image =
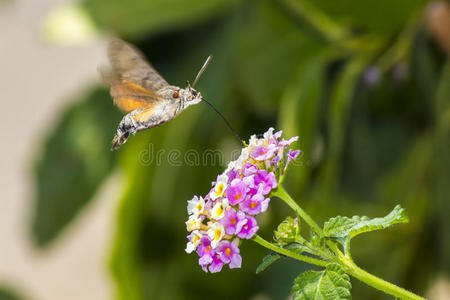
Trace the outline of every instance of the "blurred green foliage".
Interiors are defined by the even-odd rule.
[[[370,272],[422,295],[436,275],[450,270],[450,187],[450,62],[427,33],[423,23],[426,0],[405,1],[372,0],[368,1],[308,1],[304,0],[204,1],[171,0],[127,1],[83,0],[83,4],[99,28],[130,40],[143,50],[156,68],[170,83],[183,86],[186,79],[192,80],[203,59],[212,53],[214,60],[198,84],[198,89],[224,113],[243,137],[264,132],[270,125],[283,130],[287,136],[300,135],[299,148],[303,150],[302,165],[290,170],[286,186],[304,208],[319,220],[324,221],[335,215],[382,215],[398,203],[405,207],[411,223],[394,229],[355,239],[352,247],[355,260]],[[224,270],[220,274],[206,275],[197,264],[195,256],[184,254],[185,239],[186,200],[197,194],[205,194],[223,166],[212,165],[190,166],[172,166],[164,159],[160,165],[142,163],[142,152],[153,146],[152,151],[222,149],[227,153],[240,147],[219,118],[202,103],[189,109],[168,124],[136,135],[117,153],[109,153],[109,144],[120,117],[106,91],[95,87],[92,92],[69,108],[46,141],[36,167],[37,195],[33,226],[34,237],[39,245],[48,245],[86,203],[90,201],[105,178],[115,169],[122,173],[125,187],[118,206],[116,234],[111,259],[111,268],[116,280],[118,299],[245,299],[265,295],[272,299],[286,299],[295,275],[307,269],[305,265],[284,260],[258,275],[253,272],[266,252],[250,242],[242,245],[243,266],[241,270]],[[262,221],[261,235],[270,237],[272,231],[286,215],[288,209],[274,200]],[[352,280],[354,299],[389,299],[378,292]]]
[[[12,290],[9,286],[7,287],[3,286],[1,287],[0,288],[0,300],[19,300],[24,299],[18,295],[15,290]]]
[[[37,180],[37,202],[34,210],[33,231],[36,244],[45,245],[56,236],[60,229],[69,223],[82,207],[86,203],[92,198],[97,188],[110,173],[114,165],[114,153],[109,151],[110,139],[110,134],[114,131],[115,125],[111,124],[110,120],[120,120],[120,113],[110,105],[110,100],[105,90],[95,89],[82,101],[78,101],[68,108],[58,125],[45,142],[43,155],[37,159],[35,176]]]

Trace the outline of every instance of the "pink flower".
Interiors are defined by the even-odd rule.
[[[267,146],[256,146],[256,147],[252,149],[251,154],[250,154],[252,158],[256,159],[254,160],[262,161],[264,160],[271,159],[276,151],[278,150],[275,144],[270,144],[266,147]]]
[[[213,260],[212,255],[214,254],[214,250],[212,248],[211,243],[209,237],[205,235],[201,239],[199,244],[197,248],[197,252],[199,256],[199,264],[206,273],[207,271],[207,267]]]
[[[224,263],[221,258],[221,253],[215,251],[213,255],[212,256],[212,260],[210,265],[209,266],[209,271],[212,273],[220,272],[224,264]]]
[[[231,269],[236,268],[241,268],[242,258],[240,255],[240,251],[237,244],[238,240],[235,240],[231,243],[227,241],[222,241],[219,245],[216,251],[221,253],[221,257],[223,262],[227,264],[229,264],[229,268]]]
[[[225,215],[221,222],[225,228],[225,230],[226,234],[231,235],[235,234],[238,223],[245,219],[245,215],[244,213],[240,211],[236,213],[236,210],[233,208],[229,208],[225,213]]]
[[[266,195],[270,193],[272,189],[276,188],[278,184],[278,183],[273,172],[268,173],[266,170],[258,170],[257,174],[256,174],[254,179],[255,185],[260,185],[263,187],[262,192],[263,195]]]
[[[290,163],[289,162],[292,160],[295,160],[298,156],[300,154],[300,150],[295,150],[295,151],[291,149],[289,149],[289,152],[288,152],[286,165]]]
[[[279,142],[279,145],[285,147],[283,146],[287,146],[294,142],[298,140],[298,136],[294,136],[296,137],[293,137],[286,141],[285,139],[281,139],[283,140]]]
[[[226,191],[226,194],[230,205],[235,205],[241,202],[245,199],[247,190],[247,186],[242,180],[238,179],[234,179],[228,187]]]
[[[243,167],[241,171],[244,176],[248,176],[256,174],[256,173],[258,169],[256,165],[250,163],[246,163]]]
[[[254,134],[250,139],[247,147],[243,148],[238,159],[229,163],[226,171],[218,176],[211,189],[204,198],[196,196],[188,202],[188,213],[190,217],[187,228],[190,233],[185,251],[189,253],[196,251],[199,257],[198,262],[204,271],[213,273],[221,271],[226,263],[231,268],[241,268],[242,260],[238,246],[240,239],[250,239],[255,235],[259,228],[254,216],[267,211],[270,200],[268,196],[278,185],[278,181],[284,173],[288,164],[299,156],[300,151],[286,148],[299,138],[295,137],[287,140],[281,138],[281,131],[274,133],[275,129],[271,128],[264,133],[263,138],[259,138]]]
[[[255,218],[250,216],[246,216],[245,219],[238,223],[236,230],[237,234],[238,237],[241,238],[246,239],[250,239],[257,232],[259,228],[257,224],[257,222]]]
[[[239,171],[234,169],[233,169],[229,171],[227,175],[228,175],[228,184],[232,184],[231,183],[234,179],[239,178]]]
[[[252,196],[253,197],[249,197],[243,202],[239,205],[239,208],[246,213],[250,215],[256,215],[263,212],[267,210],[268,204],[270,200],[270,198],[265,199],[263,195],[259,193],[257,193]]]

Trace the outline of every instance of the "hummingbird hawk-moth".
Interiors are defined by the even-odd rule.
[[[196,104],[203,100],[201,94],[192,88],[188,82],[186,89],[171,85],[160,76],[151,65],[146,60],[141,52],[132,46],[125,42],[120,40],[115,40],[110,43],[108,50],[108,55],[110,63],[110,68],[101,72],[103,79],[110,87],[110,92],[115,104],[123,111],[127,113],[120,122],[112,142],[112,150],[118,149],[121,145],[125,143],[131,134],[133,135],[140,131],[161,125],[173,119],[189,106]],[[211,57],[210,55],[199,72],[192,86],[194,86],[200,76],[210,61]]]

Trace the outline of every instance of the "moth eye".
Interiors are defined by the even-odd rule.
[[[178,91],[174,91],[172,97],[175,98],[179,98],[179,92]]]

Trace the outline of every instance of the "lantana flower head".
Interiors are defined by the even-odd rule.
[[[239,244],[242,239],[251,239],[259,229],[255,216],[266,211],[270,201],[270,194],[278,185],[282,179],[289,163],[297,158],[300,151],[287,148],[297,140],[297,136],[287,140],[281,138],[282,131],[275,132],[272,127],[263,134],[263,138],[259,138],[255,135],[251,136],[248,145],[243,148],[238,159],[229,163],[227,169],[217,177],[216,181],[212,183],[212,188],[204,198],[196,196],[188,202],[187,211],[189,216],[186,226],[189,233],[186,252],[191,254],[195,250],[199,257],[199,264],[205,272],[220,272],[225,264],[231,268],[241,268],[242,259],[239,248]]]

